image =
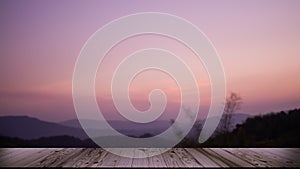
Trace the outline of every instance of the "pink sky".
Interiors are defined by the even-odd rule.
[[[125,15],[140,12],[161,12],[168,13],[185,18],[200,28],[211,40],[218,52],[223,63],[227,81],[227,90],[239,93],[244,100],[240,113],[257,114],[289,109],[300,107],[300,78],[299,74],[300,64],[300,1],[256,1],[212,1],[208,2],[200,1],[91,1],[0,1],[0,20],[1,24],[0,33],[0,115],[27,115],[50,121],[61,121],[77,117],[73,107],[71,89],[73,69],[78,55],[86,40],[99,28],[110,21]],[[132,50],[155,44],[162,48],[168,48],[182,55],[198,74],[197,79],[204,109],[208,106],[210,87],[204,68],[198,69],[197,65],[184,48],[169,39],[158,39],[169,43],[154,43],[158,38],[150,37],[138,37],[130,39],[124,42],[123,46],[107,55],[106,63],[99,70],[96,83],[99,87],[105,81],[100,78],[108,79],[110,72],[121,56]],[[131,87],[131,94],[133,102],[137,108],[143,110],[149,106],[146,101],[147,91],[156,86],[163,86],[170,99],[168,110],[163,118],[167,118],[177,115],[171,112],[177,107],[178,90],[175,83],[168,76],[155,72],[145,72],[145,77],[141,75],[135,79]],[[105,88],[96,87],[99,105],[108,105],[101,108],[110,110],[109,99],[105,99]],[[149,83],[143,83],[154,77],[159,76],[162,80]],[[116,119],[117,115],[106,115],[111,119]]]

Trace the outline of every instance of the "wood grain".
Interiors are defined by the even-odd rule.
[[[84,167],[300,167],[300,148],[195,148],[174,148],[167,151],[166,152],[162,149],[146,148],[114,148],[114,151],[118,152],[121,156],[109,152],[100,148],[0,148],[0,167]],[[152,155],[158,151],[165,153],[145,158],[140,158],[140,157]],[[131,154],[134,158],[123,157],[122,154]]]

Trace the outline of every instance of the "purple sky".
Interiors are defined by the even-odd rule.
[[[52,0],[48,1],[2,1],[0,3],[0,20],[1,24],[0,31],[0,115],[27,115],[50,121],[61,121],[76,117],[73,106],[71,93],[72,75],[76,59],[82,47],[88,38],[103,25],[122,16],[139,12],[161,12],[168,13],[185,18],[200,28],[210,39],[215,46],[223,63],[227,79],[228,91],[234,91],[240,94],[243,99],[241,113],[257,114],[300,107],[300,78],[299,74],[300,62],[300,1],[275,1],[211,1],[207,2],[201,1],[59,1]],[[142,110],[149,106],[145,100],[147,92],[151,87],[159,85],[167,85],[170,100],[169,115],[164,115],[165,119],[175,115],[171,113],[176,106],[178,94],[173,82],[166,76],[164,81],[149,83],[142,83],[148,80],[138,77],[133,85],[133,101],[136,107]],[[205,76],[200,73],[205,71],[200,69],[198,82],[204,99],[203,108],[207,107],[210,89]],[[101,99],[106,90],[97,88],[99,105],[106,104],[109,112],[112,108],[107,104],[110,100]],[[138,48],[148,44],[145,42],[138,44],[141,40],[137,39],[127,42],[128,50]],[[180,50],[171,42],[163,47],[183,52],[185,49]],[[108,58],[117,57],[125,52],[124,48],[108,56]],[[108,60],[105,69],[109,70],[118,59]],[[114,119],[118,116],[107,114],[107,118]],[[155,42],[155,37],[148,37],[150,42]],[[145,77],[151,78],[156,72],[151,73]],[[98,80],[97,85],[106,80]],[[143,85],[145,89],[137,91]],[[192,65],[195,70],[197,67]]]

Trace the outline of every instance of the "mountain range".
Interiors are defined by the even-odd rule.
[[[38,139],[42,137],[63,136],[63,135],[78,138],[83,140],[89,138],[85,132],[82,128],[78,120],[76,119],[55,123],[56,122],[49,122],[40,120],[36,118],[25,116],[0,116],[0,136],[10,137],[14,137],[27,140]],[[166,120],[157,121],[145,124],[140,124],[127,121],[108,121],[109,124],[116,130],[123,134],[134,137],[145,137],[158,134],[164,131],[170,127],[171,123],[170,121]],[[82,120],[90,125],[88,127],[90,131],[99,132],[106,136],[112,136],[109,130],[99,130],[103,124],[101,122],[94,120]],[[245,114],[234,114],[232,118],[232,123],[231,128],[233,129],[236,124],[241,124],[250,116]],[[203,124],[204,120],[199,120],[197,124]]]
[[[82,129],[70,127],[55,123],[51,122],[42,121],[36,118],[34,118],[26,116],[4,116],[0,117],[0,136],[17,137],[23,139],[37,139],[43,137],[58,136],[63,135],[67,135],[82,139],[85,139],[89,137],[86,134]]]

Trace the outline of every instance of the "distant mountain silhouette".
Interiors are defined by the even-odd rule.
[[[0,117],[0,136],[17,137],[23,139],[36,139],[42,137],[58,136],[62,135],[66,135],[76,137],[81,139],[85,139],[88,138],[88,137],[82,129],[69,127],[65,126],[55,123],[50,122],[42,121],[38,119],[26,116],[2,116],[4,117]]]
[[[78,119],[69,120],[58,123],[50,122],[43,121],[36,118],[25,116],[2,116],[0,119],[0,135],[10,137],[17,137],[21,139],[35,139],[43,137],[59,136],[64,135],[72,136],[77,138],[84,139],[90,138],[86,134],[82,129]],[[149,136],[159,134],[166,130],[170,127],[171,123],[170,121],[166,120],[155,121],[150,123],[144,124],[140,124],[128,121],[116,121],[108,121],[110,125],[120,132],[128,136],[135,137],[144,137],[147,132]],[[89,125],[88,127],[92,132],[99,133],[103,136],[112,136],[110,130],[99,130],[104,123],[100,121],[94,120],[83,120]],[[249,116],[244,114],[235,114],[232,119],[233,126],[240,124]],[[203,124],[204,120],[199,120],[199,123]]]
[[[146,134],[144,133],[148,133],[152,135],[156,135],[161,133],[169,128],[171,125],[170,121],[166,120],[160,120],[148,123],[138,123],[127,121],[115,120],[111,120],[107,122],[116,130],[128,136],[137,137],[141,137],[139,136]],[[87,119],[85,119],[81,121],[83,121],[87,124],[87,128],[92,129],[96,129],[103,128],[105,122],[103,121]],[[77,128],[82,128],[78,120],[79,119],[71,119],[73,120],[69,120],[61,122],[59,124],[70,127]],[[108,133],[111,131],[105,131]]]
[[[61,147],[65,148],[72,147],[70,148],[83,147],[87,147],[94,148],[98,147],[93,141],[89,139],[83,140],[70,136],[64,136],[66,135],[62,136],[42,137],[38,139],[26,140],[18,138],[0,136],[0,146],[1,148],[6,147],[21,147],[32,148],[36,147],[41,148],[53,148],[53,147],[57,148]]]
[[[160,133],[164,131],[170,127],[171,125],[171,121],[167,120],[161,120],[148,123],[144,124],[140,124],[128,121],[112,120],[107,122],[117,130],[127,134],[130,135],[132,134],[136,136],[140,136],[147,133],[150,134],[155,135]],[[250,117],[250,115],[246,114],[233,114],[232,117],[230,128],[232,131],[236,126],[238,124],[242,124],[246,119]],[[86,128],[94,129],[98,128],[104,125],[104,121],[95,120],[87,119],[82,120],[89,126]],[[78,120],[79,119],[71,119],[73,120],[69,120],[61,122],[59,124],[70,127],[77,128],[82,128]],[[198,119],[199,123],[203,123],[206,120],[199,120]]]
[[[237,125],[231,131],[222,133],[216,132],[216,134],[203,144],[199,144],[197,140],[203,124],[205,120],[198,120],[190,132],[176,147],[300,147],[300,136],[299,138],[300,127],[299,123],[300,117],[300,108],[286,112],[273,113],[260,116],[255,116],[248,118],[250,116],[243,114],[233,114],[231,124],[232,126]],[[98,147],[91,139],[89,139],[81,128],[77,120],[72,120],[58,124],[39,120],[38,119],[25,116],[7,116],[3,117],[0,117],[0,147]],[[146,128],[137,128],[139,125],[121,121],[110,121],[115,128],[119,128],[123,127],[123,130],[127,129],[135,134],[130,137],[137,137],[144,138],[154,136],[153,132],[153,128],[150,124],[143,126]],[[151,124],[159,130],[172,124],[168,121],[158,121]],[[109,142],[119,139],[118,136],[113,136],[105,136],[97,137],[97,139],[106,140]],[[90,125],[100,125],[98,123]],[[75,126],[77,122],[77,129]],[[74,127],[69,126],[74,125]]]

